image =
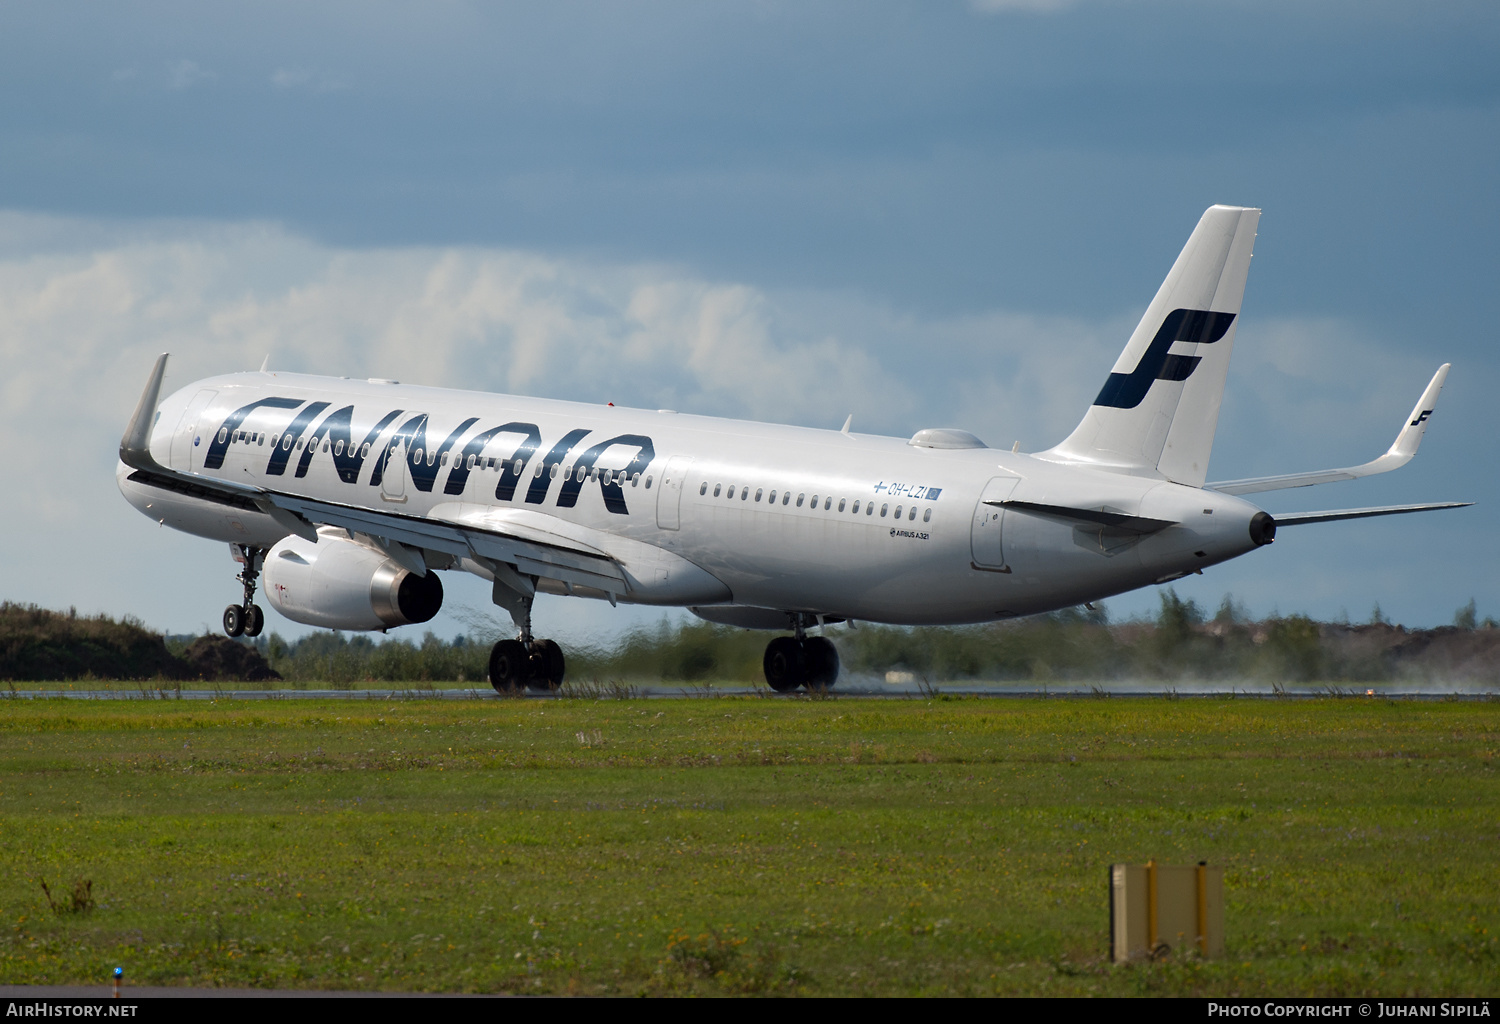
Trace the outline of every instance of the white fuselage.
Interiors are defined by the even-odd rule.
[[[890,623],[927,624],[982,622],[1078,604],[1203,569],[1256,548],[1249,525],[1258,508],[1239,498],[1147,476],[1069,465],[986,448],[919,448],[899,439],[672,413],[308,375],[263,372],[227,375],[196,382],[162,401],[150,442],[153,457],[174,470],[285,491],[351,506],[440,518],[506,513],[514,523],[533,513],[603,550],[629,569],[632,590],[621,599],[650,604],[748,607]],[[209,538],[268,547],[288,534],[273,518],[129,482],[122,463],[119,486],[134,506],[165,525]],[[1145,536],[985,503],[988,499],[1096,509],[1176,523]],[[490,575],[469,558],[433,564]]]

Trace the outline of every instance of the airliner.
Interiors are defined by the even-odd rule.
[[[839,674],[838,656],[823,627],[836,623],[979,624],[1073,606],[1176,579],[1262,548],[1290,526],[1464,506],[1446,502],[1270,515],[1242,495],[1358,478],[1397,469],[1415,455],[1450,367],[1442,364],[1384,455],[1355,467],[1208,483],[1206,476],[1260,210],[1216,205],[1204,213],[1075,431],[1053,447],[1032,453],[991,449],[969,431],[950,427],[920,429],[908,439],[782,425],[642,409],[272,371],[233,373],[197,381],[159,400],[168,355],[158,357],[118,449],[117,483],[129,503],[160,525],[229,543],[244,593],[222,616],[227,635],[258,635],[266,619],[253,597],[260,582],[273,609],[294,622],[342,630],[381,630],[431,620],[443,604],[442,572],[468,572],[491,582],[493,603],[511,616],[517,634],[492,646],[489,679],[499,692],[558,687],[566,661],[558,643],[531,635],[531,612],[538,593],[681,608],[714,623],[776,632],[763,656],[766,681],[775,691],[831,687]]]

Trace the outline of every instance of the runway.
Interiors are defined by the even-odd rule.
[[[130,689],[48,689],[0,691],[0,700],[174,700],[215,702],[285,700],[432,700],[455,701],[492,700],[542,700],[701,699],[718,698],[920,700],[965,698],[1070,699],[1222,697],[1252,699],[1369,699],[1485,701],[1500,698],[1500,691],[1441,687],[1386,689],[1336,687],[1274,688],[1262,685],[1235,687],[1225,685],[1112,688],[1108,686],[1042,688],[955,684],[927,686],[851,686],[810,693],[803,690],[779,695],[765,687],[594,686],[572,687],[566,683],[560,691],[502,695],[489,688],[294,689],[158,689],[143,685]]]

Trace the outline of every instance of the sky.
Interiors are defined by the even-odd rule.
[[[159,529],[128,507],[114,486],[115,447],[156,353],[172,351],[168,387],[270,361],[280,368],[764,419],[903,436],[927,426],[962,426],[997,447],[1048,448],[1076,424],[1204,208],[1220,202],[1264,209],[1209,476],[1220,479],[1357,464],[1383,452],[1438,364],[1455,364],[1420,456],[1382,478],[1257,496],[1270,512],[1435,500],[1476,500],[1474,509],[1285,530],[1274,545],[1174,586],[1211,610],[1229,592],[1252,613],[1366,620],[1374,606],[1407,625],[1443,625],[1468,601],[1500,619],[1500,489],[1493,469],[1500,379],[1500,10],[1492,2],[1065,0],[825,2],[75,4],[0,4],[0,427],[13,441],[0,525],[0,599],[136,617],[172,633],[209,629],[238,590],[224,546]],[[606,639],[664,613],[539,598],[537,628],[566,639]],[[448,578],[449,606],[433,628],[449,636],[493,616],[482,581]],[[1107,603],[1117,619],[1152,612],[1159,598],[1152,588]],[[305,631],[272,613],[269,630]]]

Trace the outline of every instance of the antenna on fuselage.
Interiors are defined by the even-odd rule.
[[[268,372],[269,354],[267,353],[259,370],[262,373]]]
[[[852,423],[852,413],[848,415],[848,416],[840,432],[846,436],[850,436],[850,430]]]

